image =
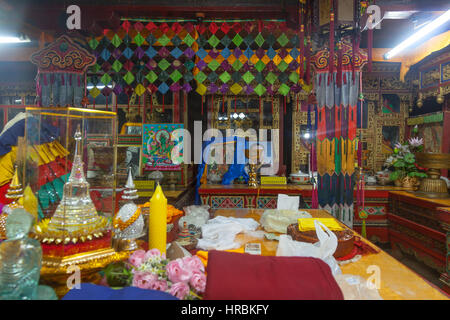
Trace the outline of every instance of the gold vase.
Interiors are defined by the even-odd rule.
[[[449,198],[450,196],[448,192],[447,185],[445,181],[440,178],[440,169],[446,169],[450,168],[450,154],[438,153],[416,153],[416,159],[419,165],[424,167],[429,168],[427,174],[427,178],[422,179],[419,189],[416,193],[419,196],[430,198]]]

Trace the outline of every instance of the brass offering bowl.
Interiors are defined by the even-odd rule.
[[[430,169],[427,172],[428,177],[421,180],[419,190],[415,193],[419,196],[430,198],[450,198],[448,191],[446,182],[439,177],[441,176],[440,169],[446,169],[450,168],[450,153],[416,153],[416,159],[419,165]]]

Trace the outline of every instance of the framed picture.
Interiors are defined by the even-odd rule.
[[[128,170],[130,167],[133,179],[140,175],[141,169],[141,150],[142,150],[141,146],[131,145],[118,145],[117,148],[117,178],[119,183],[121,184],[125,183],[128,175]]]
[[[143,171],[152,171],[156,170],[163,171],[176,171],[181,169],[181,165],[183,158],[183,136],[178,134],[178,129],[184,129],[184,124],[144,124],[143,126],[142,159]],[[172,153],[177,153],[176,159],[172,159]]]

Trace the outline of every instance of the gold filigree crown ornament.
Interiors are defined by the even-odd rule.
[[[89,184],[85,177],[83,166],[81,141],[82,137],[79,125],[74,136],[76,142],[75,147],[75,153],[70,176],[64,186],[62,199],[50,220],[46,219],[37,224],[35,228],[36,234],[41,241],[50,243],[55,241],[55,244],[72,242],[75,243],[79,240],[84,241],[102,237],[106,231],[108,222],[106,218],[98,215],[95,207],[89,193]]]

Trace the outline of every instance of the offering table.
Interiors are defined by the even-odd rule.
[[[380,282],[379,294],[383,299],[390,300],[412,299],[417,300],[427,299],[436,300],[448,299],[448,297],[441,291],[372,243],[353,231],[364,243],[375,249],[378,253],[363,255],[358,261],[345,264],[341,266],[342,274],[349,274],[361,276],[362,278],[367,279],[373,275],[373,270],[368,267],[374,266],[379,268]],[[243,246],[247,243],[261,243],[261,255],[272,256],[276,255],[278,241],[256,238],[243,234],[239,234],[235,240]],[[264,210],[260,209],[218,209],[213,211],[214,216],[227,216],[241,218],[253,218],[258,222]],[[313,217],[332,217],[329,213],[323,210],[306,209]],[[342,224],[346,229],[346,226]]]
[[[200,186],[198,191],[203,205],[209,205],[211,209],[240,208],[275,209],[277,206],[277,198],[279,193],[286,194],[292,196],[301,196],[300,207],[307,208],[311,207],[312,188],[311,184],[298,185],[294,184],[278,185],[261,185],[255,188],[242,184],[224,185],[204,184]],[[389,202],[389,191],[400,191],[404,188],[392,186],[366,186],[364,195],[365,197],[365,210],[369,216],[366,220],[366,234],[367,238],[376,243],[385,244],[389,244],[388,229],[388,222],[387,217]],[[353,227],[357,232],[361,232],[362,222],[359,213],[361,209],[356,203],[357,195],[355,189],[354,194],[354,214]]]

